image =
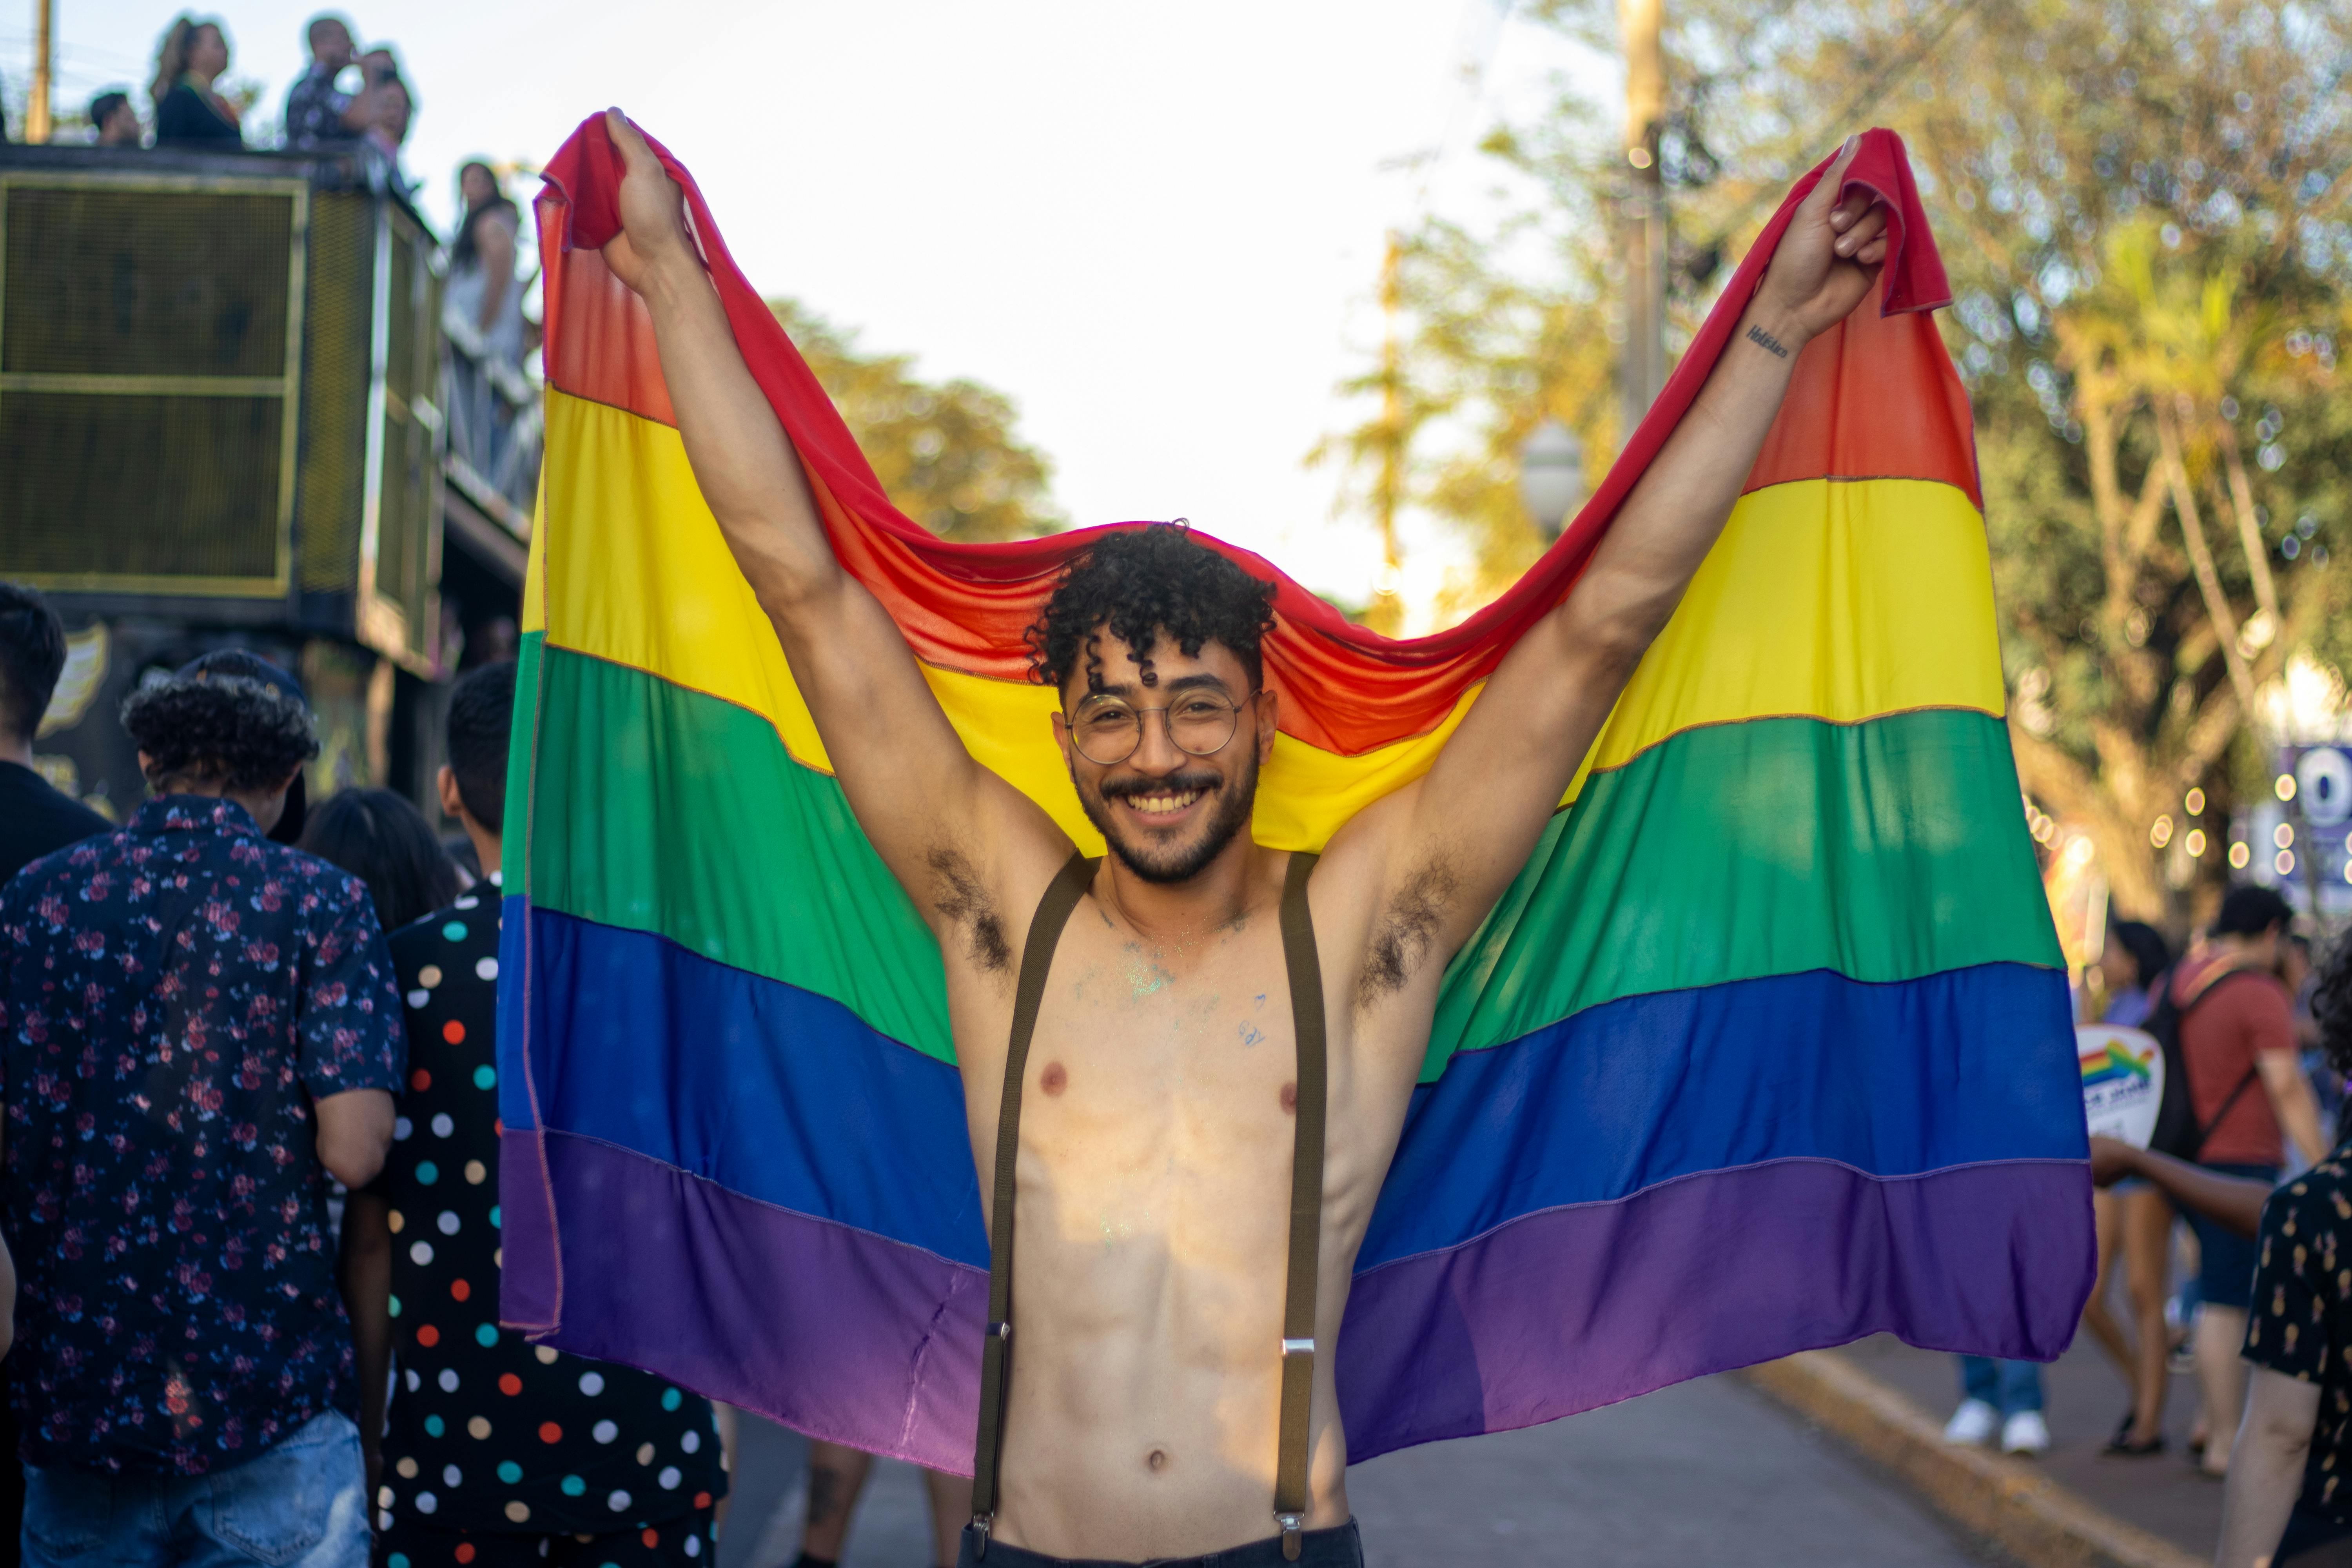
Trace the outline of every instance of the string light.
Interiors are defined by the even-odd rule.
[[[2188,855],[2193,858],[2201,857],[2207,846],[2207,837],[2201,829],[2192,829],[2187,835],[2184,840],[2184,847]]]
[[[2283,851],[2294,844],[2294,837],[2293,826],[2284,822],[2277,826],[2273,835],[2274,845]]]
[[[2229,864],[2233,869],[2243,869],[2250,861],[2250,849],[2243,841],[2232,842],[2227,854]],[[2352,865],[2347,865],[2347,875],[2352,875]]]
[[[2278,874],[2283,877],[2292,874],[2295,864],[2295,858],[2291,850],[2281,849],[2274,858],[2274,867]]]
[[[2277,776],[2274,784],[2274,792],[2281,802],[2290,802],[2294,798],[2296,792],[2296,781],[2292,773],[2283,773]]]
[[[2150,839],[2153,846],[2160,849],[2168,846],[2173,835],[2174,825],[2171,817],[2168,815],[2158,816],[2150,830]]]
[[[2191,816],[2200,816],[2206,807],[2206,794],[2201,788],[2192,787],[2188,791],[2185,801],[2187,813]]]

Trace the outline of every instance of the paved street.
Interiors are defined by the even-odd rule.
[[[1957,1540],[1927,1510],[1734,1379],[1716,1377],[1529,1431],[1411,1449],[1356,1468],[1349,1483],[1373,1568],[1441,1563],[1472,1568],[1527,1563],[1606,1564],[1610,1568],[1977,1568],[1998,1561]],[[782,1429],[748,1421],[735,1506],[719,1568],[784,1568],[797,1551],[801,1440]],[[921,1492],[913,1470],[883,1465],[870,1488],[845,1560],[852,1568],[917,1568],[925,1562]]]

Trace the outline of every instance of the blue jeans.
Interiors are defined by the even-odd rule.
[[[1980,1401],[1996,1408],[2004,1418],[2023,1412],[2040,1412],[2043,1407],[2041,1363],[2028,1361],[1997,1360],[1979,1356],[1958,1356],[1965,1397]]]
[[[367,1568],[369,1540],[363,1496],[363,1469],[357,1427],[342,1415],[331,1413],[315,1418],[252,1460],[201,1476],[114,1475],[70,1467],[26,1468],[27,1484],[22,1550],[27,1568]]]

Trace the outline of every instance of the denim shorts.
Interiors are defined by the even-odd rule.
[[[2190,1210],[2186,1215],[2198,1238],[2200,1249],[2200,1298],[2205,1305],[2244,1310],[2251,1307],[2258,1253],[2257,1241]],[[2226,1175],[2257,1178],[2275,1184],[2279,1173],[2274,1166],[2222,1163],[2201,1163],[2201,1168]]]
[[[22,1542],[25,1568],[367,1568],[369,1543],[363,1497],[363,1470],[357,1428],[347,1417],[332,1413],[318,1416],[251,1460],[199,1476],[112,1474],[70,1467],[26,1468],[26,1501]]]

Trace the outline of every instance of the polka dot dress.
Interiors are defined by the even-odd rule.
[[[391,939],[408,1023],[410,1073],[385,1170],[373,1188],[389,1204],[393,1249],[391,1289],[395,1371],[378,1507],[380,1527],[405,1519],[443,1530],[567,1535],[646,1529],[708,1507],[726,1488],[710,1405],[643,1372],[535,1347],[498,1323],[500,1222],[495,1046],[499,911],[494,896],[468,896]]]

